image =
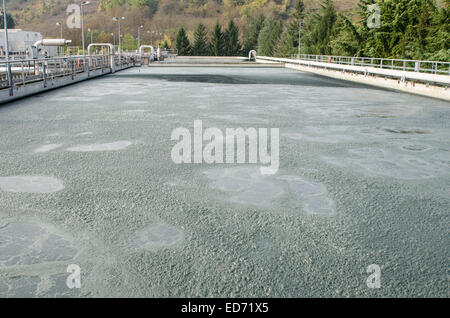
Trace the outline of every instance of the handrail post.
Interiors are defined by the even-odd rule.
[[[43,70],[43,74],[44,88],[48,87],[47,86],[47,76],[46,71],[47,73],[47,68],[45,62],[43,62],[42,65]]]
[[[22,84],[25,85],[25,74],[24,69],[24,65],[23,63],[25,62],[21,62],[22,76]]]

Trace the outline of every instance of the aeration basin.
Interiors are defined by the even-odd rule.
[[[162,297],[407,297],[448,297],[448,266],[449,252],[448,223],[450,204],[450,108],[447,102],[350,83],[284,68],[160,66],[133,68],[0,106],[0,296],[85,297],[137,296]],[[178,141],[171,138],[174,129],[183,128],[190,132],[193,141],[194,121],[201,121],[203,132],[210,127],[222,132],[229,128],[279,129],[279,170],[274,174],[261,174],[260,163],[174,163],[171,152]],[[366,268],[373,263],[381,268],[381,289],[368,288]],[[81,288],[69,288],[67,267],[76,264],[81,271]]]

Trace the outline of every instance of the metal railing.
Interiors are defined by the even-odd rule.
[[[413,60],[401,59],[373,58],[369,57],[327,56],[329,55],[314,55],[302,54],[300,55],[296,54],[291,56],[291,59],[327,63],[339,64],[386,69],[434,74],[450,75],[450,62]]]
[[[28,59],[5,61],[0,61],[0,89],[4,89],[28,84],[39,81],[44,81],[44,86],[47,81],[60,77],[72,76],[72,78],[78,74],[87,72],[87,73],[98,70],[110,70],[133,65],[139,61],[139,57],[134,55],[120,54],[115,54],[113,60],[111,55],[106,54],[104,55],[95,55],[58,57],[52,58]],[[8,67],[11,69],[11,78],[9,78]],[[114,61],[114,67],[110,64]]]

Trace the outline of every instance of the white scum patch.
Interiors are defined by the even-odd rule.
[[[80,145],[68,148],[67,147],[67,151],[82,152],[104,151],[115,151],[123,149],[129,146],[134,143],[128,141],[117,141],[115,142],[99,144],[92,144]]]
[[[34,153],[43,153],[48,152],[52,150],[56,149],[62,146],[62,144],[47,144],[43,145],[34,150]]]
[[[7,192],[24,193],[50,193],[59,191],[65,188],[64,187],[63,183],[59,180],[55,178],[46,176],[10,176],[6,177],[0,177],[0,189]]]

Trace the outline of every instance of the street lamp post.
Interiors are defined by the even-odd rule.
[[[150,45],[153,46],[153,36],[155,32],[153,31],[148,31],[146,32],[150,34]]]
[[[114,32],[112,33],[111,34],[113,38],[113,44],[115,48],[116,43],[115,39],[115,35]]]
[[[84,1],[83,3],[82,1],[80,8],[81,6],[81,19],[82,37],[82,42],[83,56],[85,56],[85,43],[84,26],[84,15],[83,6],[90,4],[90,2],[88,1]]]
[[[4,21],[5,39],[5,47],[6,51],[5,53],[5,57],[7,64],[8,79],[9,85],[9,95],[12,96],[13,94],[13,84],[11,70],[11,66],[9,62],[9,45],[8,38],[7,19],[6,4],[6,0],[3,0],[3,17]]]
[[[63,37],[63,29],[62,24],[61,22],[57,22],[56,25],[60,27],[60,39],[64,38]]]
[[[120,20],[124,20],[126,18],[124,17],[113,17],[113,20],[117,22],[118,22],[118,30],[119,46],[119,54],[121,54],[121,42],[120,25]]]
[[[93,33],[91,29],[89,28],[88,27],[88,31],[90,35],[90,43],[93,43]]]
[[[140,46],[140,29],[144,28],[143,27],[143,25],[140,25],[138,28],[138,50]]]
[[[299,22],[299,31],[298,48],[298,59],[300,59],[301,49],[301,29],[304,23],[304,19],[302,18]]]
[[[63,37],[63,33],[62,24],[61,22],[57,22],[56,25],[60,27],[60,39],[64,38]],[[59,47],[58,46],[59,55],[63,55],[61,53],[64,51]]]

